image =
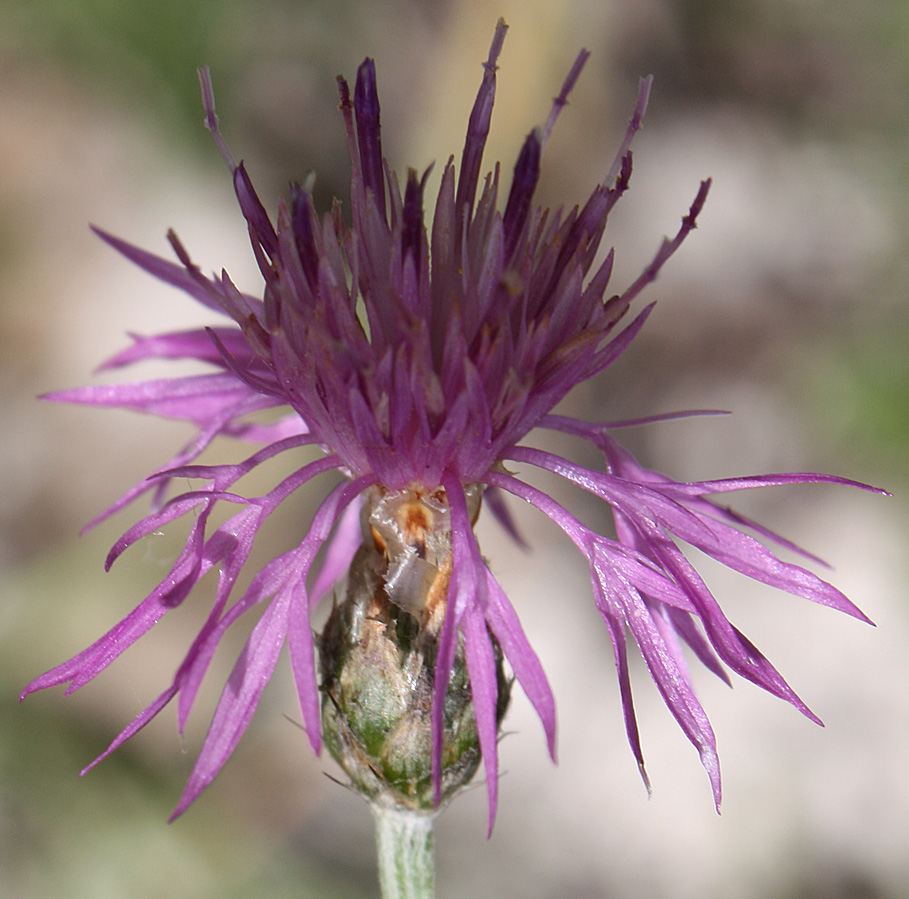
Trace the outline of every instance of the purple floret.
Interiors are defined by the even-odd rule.
[[[346,221],[339,204],[320,216],[306,187],[296,186],[271,221],[242,162],[236,164],[219,130],[208,71],[199,71],[207,125],[228,165],[265,288],[262,299],[240,292],[226,273],[204,276],[174,234],[167,235],[179,262],[165,260],[99,230],[98,235],[128,259],[228,319],[208,329],[138,337],[103,366],[116,369],[149,359],[194,360],[211,365],[212,373],[49,393],[48,400],[127,408],[194,423],[198,433],[175,456],[115,502],[93,525],[148,491],[153,511],[125,533],[111,550],[108,565],[135,542],[190,512],[194,516],[186,542],[167,576],[130,614],[88,649],[33,681],[22,694],[64,683],[68,694],[92,680],[188,595],[211,568],[220,572],[212,609],[167,689],[136,718],[89,768],[112,752],[177,696],[181,733],[220,639],[246,611],[266,605],[235,664],[174,817],[182,813],[214,777],[238,745],[286,642],[306,733],[315,753],[321,748],[320,700],[310,622],[312,605],[344,575],[362,538],[357,514],[363,493],[376,485],[390,493],[414,486],[445,496],[450,512],[452,571],[435,670],[433,762],[438,797],[444,699],[460,634],[463,639],[489,796],[490,828],[497,803],[497,643],[538,715],[555,759],[556,705],[545,674],[510,601],[482,558],[465,496],[480,485],[494,514],[513,537],[521,538],[503,496],[511,494],[538,508],[571,538],[589,564],[592,592],[613,646],[629,743],[647,781],[632,700],[627,638],[630,633],[663,698],[707,769],[717,807],[722,794],[714,734],[692,686],[681,644],[724,681],[729,668],[817,720],[760,652],[733,626],[675,541],[687,543],[747,577],[868,621],[842,593],[807,570],[778,558],[765,543],[800,549],[708,498],[728,491],[794,483],[864,484],[818,474],[769,475],[704,482],[677,482],[641,466],[613,437],[614,430],[667,416],[595,425],[550,413],[574,386],[605,370],[626,349],[653,310],[651,304],[623,323],[638,295],[693,230],[711,184],[702,182],[676,236],[664,240],[640,277],[620,293],[608,294],[614,252],[600,252],[609,213],[628,187],[632,170],[631,140],[640,127],[651,85],[645,79],[614,165],[582,208],[552,212],[533,203],[546,143],[589,54],[578,54],[543,128],[530,131],[520,151],[504,208],[499,208],[499,168],[480,179],[506,26],[498,24],[456,172],[453,156],[444,166],[430,225],[424,210],[428,172],[409,171],[403,188],[383,157],[375,66],[369,58],[360,66],[354,92],[339,78],[342,118],[351,159],[351,207]],[[334,482],[298,545],[264,565],[238,599],[233,590],[262,524],[290,494],[327,474]],[[551,471],[611,506],[616,535],[596,534],[549,496],[506,470],[505,462]],[[604,469],[595,471],[526,444],[538,427],[584,439],[604,453]],[[295,470],[262,497],[234,493],[236,482],[266,460],[279,455]],[[202,452],[221,434],[265,446],[238,464],[197,465]],[[210,526],[211,513],[220,502],[237,508],[225,524]],[[198,488],[171,497],[175,478],[199,481]],[[300,466],[302,448],[317,447],[323,455]],[[265,424],[254,415],[274,408],[282,413]]]

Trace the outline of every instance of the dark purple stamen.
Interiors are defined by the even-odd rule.
[[[292,223],[295,245],[303,271],[311,290],[316,291],[318,279],[318,256],[312,228],[313,214],[312,200],[310,194],[298,185],[294,185],[292,191]]]
[[[354,107],[357,129],[357,139],[365,188],[373,192],[378,207],[384,214],[385,204],[384,173],[380,131],[380,110],[376,84],[375,65],[373,59],[367,59],[359,66],[354,94]]]
[[[484,74],[482,84],[477,96],[469,118],[466,140],[461,160],[460,174],[457,187],[455,212],[456,218],[455,235],[460,236],[466,208],[472,208],[476,192],[485,144],[488,136],[496,86],[497,60],[501,52],[508,26],[500,19],[497,25],[487,60],[484,64]]]
[[[262,248],[270,259],[274,259],[278,246],[278,240],[275,230],[265,209],[258,196],[246,171],[244,164],[241,160],[234,173],[234,187],[243,214],[248,224],[251,236]]]
[[[511,256],[523,231],[530,210],[534,192],[539,178],[541,153],[540,132],[536,129],[527,137],[519,155],[514,171],[514,175],[503,219],[506,244],[506,258]]]
[[[401,247],[402,259],[406,259],[408,255],[413,257],[418,274],[425,264],[424,247],[425,243],[423,223],[423,193],[426,180],[430,170],[425,171],[423,179],[418,179],[416,171],[410,169],[408,175],[402,213],[402,240]]]

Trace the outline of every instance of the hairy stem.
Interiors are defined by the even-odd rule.
[[[434,844],[433,833],[434,815],[384,806],[371,802],[376,828],[379,875],[382,899],[434,899]]]

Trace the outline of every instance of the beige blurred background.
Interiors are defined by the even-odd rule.
[[[259,282],[224,167],[203,128],[194,68],[211,65],[224,132],[272,207],[287,182],[316,171],[318,199],[346,195],[346,159],[333,79],[370,55],[378,61],[386,153],[399,173],[457,153],[497,16],[509,21],[489,155],[509,170],[525,133],[541,121],[579,47],[594,53],[547,150],[541,196],[547,204],[578,203],[609,167],[642,74],[656,75],[652,104],[636,146],[633,185],[611,224],[619,285],[631,280],[686,210],[703,176],[715,179],[699,228],[648,294],[661,302],[633,349],[604,377],[579,389],[564,407],[572,413],[612,420],[690,407],[732,409],[735,415],[628,430],[626,439],[647,463],[683,480],[770,471],[825,470],[887,486],[893,500],[842,489],[804,487],[739,497],[735,503],[836,565],[831,577],[878,623],[875,629],[712,568],[707,575],[732,620],[766,652],[828,726],[821,730],[743,681],[731,691],[701,670],[695,680],[718,734],[726,791],[722,817],[714,812],[706,776],[639,664],[633,680],[654,796],[648,801],[625,741],[607,634],[590,602],[584,566],[547,521],[523,519],[535,552],[525,556],[484,521],[482,543],[548,669],[559,705],[560,765],[550,765],[539,725],[519,695],[507,721],[498,823],[492,841],[485,841],[485,790],[476,787],[447,810],[438,826],[439,897],[552,897],[882,899],[909,893],[909,753],[906,454],[909,445],[906,289],[909,9],[902,0],[500,0],[156,1],[1,0],[0,5],[0,561],[0,895],[14,897],[363,897],[375,895],[371,824],[366,806],[323,774],[338,774],[329,759],[314,760],[302,735],[285,659],[238,751],[209,791],[176,824],[166,825],[233,657],[222,653],[186,739],[177,737],[171,711],[81,781],[75,774],[168,683],[205,609],[202,594],[91,685],[65,701],[59,690],[15,702],[26,681],[85,647],[137,603],[161,576],[180,543],[180,526],[135,548],[106,576],[101,566],[109,545],[141,512],[139,505],[81,539],[79,528],[186,440],[188,429],[126,413],[41,404],[37,393],[91,382],[93,367],[124,344],[126,331],[153,332],[210,321],[192,301],[134,269],[89,233],[89,221],[164,255],[172,226],[204,269],[225,266],[238,283],[255,292]],[[284,515],[273,547],[303,526],[305,503]],[[595,503],[565,492],[591,521],[607,524]],[[246,451],[225,443],[218,459]]]

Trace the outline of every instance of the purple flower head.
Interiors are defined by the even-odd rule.
[[[459,637],[463,642],[489,796],[491,827],[497,792],[497,644],[540,718],[551,753],[555,757],[555,703],[543,670],[513,607],[481,555],[473,530],[481,493],[505,529],[518,536],[503,496],[508,492],[538,508],[569,536],[588,562],[593,596],[611,637],[631,748],[645,774],[628,676],[628,634],[640,652],[666,704],[700,754],[719,806],[720,779],[714,734],[690,683],[682,644],[724,680],[730,668],[816,719],[762,654],[731,624],[676,542],[683,541],[753,579],[868,620],[842,593],[805,569],[779,559],[766,544],[802,551],[708,497],[730,491],[777,484],[850,481],[818,474],[792,474],[682,483],[641,467],[613,438],[617,427],[649,421],[592,424],[552,414],[552,409],[575,385],[607,369],[641,329],[652,305],[625,319],[638,295],[694,227],[711,183],[704,180],[675,238],[665,239],[640,277],[620,293],[607,293],[614,257],[599,250],[609,213],[628,186],[632,168],[630,144],[644,113],[651,82],[644,80],[617,160],[582,208],[551,212],[532,203],[546,141],[589,54],[578,55],[544,124],[524,140],[504,203],[499,203],[500,169],[479,178],[506,26],[499,22],[470,119],[460,164],[446,162],[431,220],[424,211],[427,176],[410,169],[402,186],[383,158],[375,67],[368,58],[360,67],[353,92],[339,79],[342,118],[351,160],[351,209],[317,213],[308,188],[296,186],[271,220],[242,163],[235,163],[219,131],[208,71],[199,72],[208,127],[227,162],[264,284],[263,300],[238,291],[226,272],[205,276],[173,233],[167,235],[179,263],[167,261],[98,230],[99,235],[128,259],[228,319],[214,328],[140,337],[104,365],[111,369],[154,358],[199,360],[212,367],[208,374],[64,391],[47,397],[59,401],[128,408],[194,423],[198,433],[172,459],[117,500],[94,524],[150,492],[153,511],[127,531],[109,552],[108,566],[133,543],[190,512],[193,516],[186,543],[166,577],[131,613],[88,649],[33,681],[24,693],[66,682],[68,694],[92,680],[168,612],[180,606],[207,571],[218,569],[217,591],[209,614],[168,688],[125,729],[90,768],[138,731],[175,697],[182,731],[218,643],[233,623],[255,606],[265,606],[233,669],[174,817],[182,813],[215,776],[240,741],[286,642],[306,732],[314,752],[321,749],[320,701],[310,621],[311,607],[345,573],[362,538],[358,511],[365,495],[433,507],[451,545],[451,571],[441,605],[433,703],[433,770],[439,779],[443,702]],[[296,547],[267,563],[238,597],[233,590],[261,525],[294,491],[331,472],[340,473]],[[615,537],[595,533],[554,500],[506,469],[506,462],[551,471],[608,502],[615,520]],[[593,443],[604,454],[604,469],[592,470],[524,443],[538,427],[563,432]],[[241,496],[233,486],[259,464],[282,453],[296,470],[263,496]],[[219,434],[263,446],[237,464],[193,464]],[[237,510],[217,528],[208,521],[220,502]],[[171,496],[174,478],[195,480],[197,488]],[[278,418],[257,415],[268,408],[282,410]]]

